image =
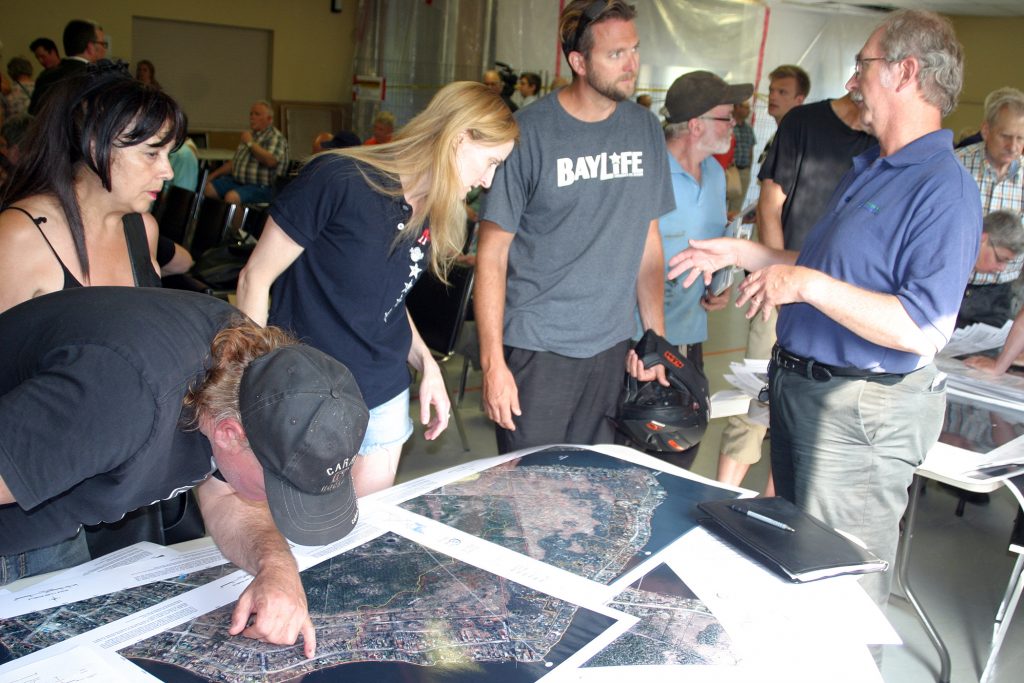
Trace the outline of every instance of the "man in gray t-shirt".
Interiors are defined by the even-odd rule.
[[[516,114],[521,130],[520,143],[498,171],[483,208],[477,259],[476,314],[480,335],[486,413],[497,425],[499,451],[563,442],[592,444],[612,441],[610,416],[614,414],[628,355],[628,371],[644,380],[664,375],[643,369],[627,343],[634,330],[632,312],[638,304],[644,327],[664,334],[662,253],[657,218],[675,208],[659,122],[651,113],[631,102],[638,68],[638,45],[633,9],[620,0],[598,3],[576,0],[565,7],[559,23],[563,49],[573,73],[573,83]]]

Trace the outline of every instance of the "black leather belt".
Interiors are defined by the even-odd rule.
[[[773,348],[771,360],[776,366],[799,374],[807,378],[822,382],[828,381],[835,377],[859,378],[866,379],[901,378],[905,375],[901,373],[880,373],[853,367],[839,367],[820,363],[814,359],[801,357],[790,353],[777,344]]]

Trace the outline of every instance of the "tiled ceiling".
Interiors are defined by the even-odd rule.
[[[904,8],[927,9],[949,15],[1008,16],[1024,16],[1024,0],[845,0],[839,3],[832,0],[783,0],[783,4],[796,5],[813,5],[825,8],[832,6],[859,6],[878,9],[893,9]]]

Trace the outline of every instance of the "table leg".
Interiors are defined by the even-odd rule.
[[[1024,555],[1020,555],[1017,560],[1007,587],[1007,591],[998,609],[995,621],[993,640],[989,656],[980,679],[980,683],[988,683],[994,667],[995,662],[1014,612],[1024,590],[1024,581],[1022,581],[1022,569],[1024,569]]]
[[[914,594],[909,581],[909,561],[917,509],[925,479],[915,474],[910,490],[909,501],[905,517],[903,534],[897,556],[897,562],[898,570],[896,576],[897,584],[900,588],[913,608],[918,618],[939,655],[940,665],[939,683],[950,683],[950,659],[948,650]]]

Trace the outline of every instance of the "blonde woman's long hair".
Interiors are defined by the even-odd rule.
[[[387,187],[381,184],[380,179],[364,172],[367,181],[376,191],[395,197],[404,196],[399,177],[409,178],[412,191],[424,186],[427,192],[420,196],[411,220],[397,238],[398,242],[417,235],[429,217],[431,241],[430,264],[432,272],[443,280],[456,256],[461,253],[466,237],[465,195],[458,168],[457,151],[460,135],[465,133],[470,140],[485,146],[498,146],[518,139],[518,127],[509,109],[500,97],[481,83],[462,81],[446,85],[434,96],[426,108],[398,132],[389,144],[347,148],[326,153],[347,156],[371,167],[394,183]]]

